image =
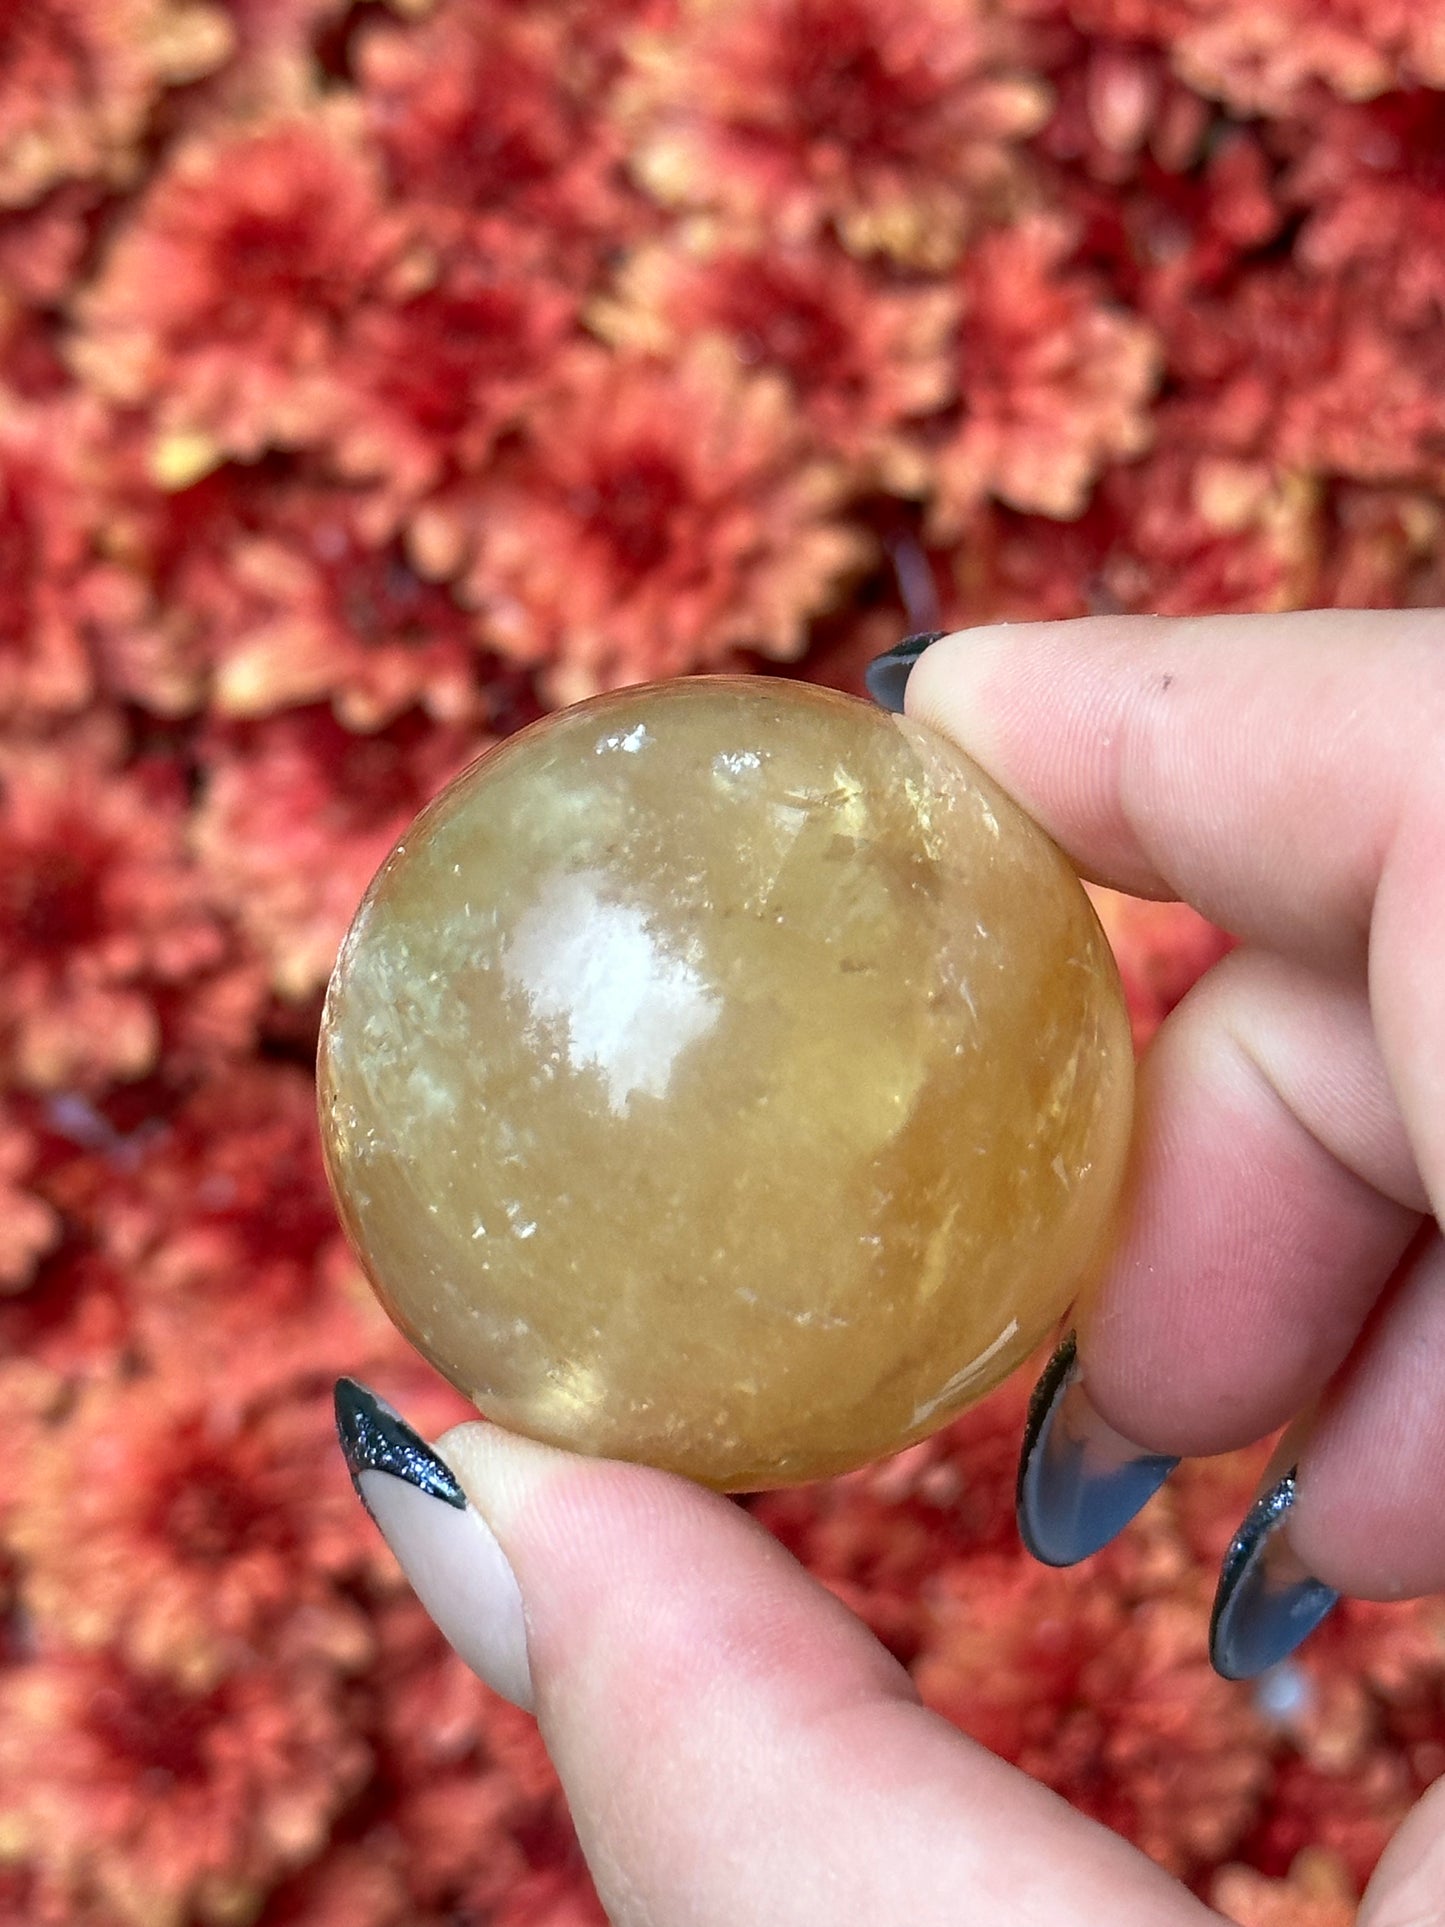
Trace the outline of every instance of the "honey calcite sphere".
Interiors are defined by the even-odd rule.
[[[923,1437],[1001,1380],[1068,1308],[1112,1214],[1128,1135],[1132,1087],[1131,1037],[1112,956],[1083,889],[1053,843],[958,750],[911,721],[817,687],[771,679],[710,678],[625,690],[545,719],[473,764],[423,814],[375,878],[341,950],[323,1016],[319,1101],[328,1167],[344,1221],[380,1297],[405,1334],[488,1416],[514,1430],[584,1452],[648,1462],[722,1489],[754,1489],[838,1473]]]

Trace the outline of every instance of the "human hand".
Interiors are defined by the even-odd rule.
[[[1445,1245],[1445,629],[1438,613],[1374,613],[1160,622],[1124,619],[974,632],[936,643],[908,676],[908,711],[961,743],[1050,830],[1088,876],[1138,894],[1182,896],[1244,940],[1168,1019],[1145,1063],[1128,1204],[1107,1271],[1079,1315],[1077,1357],[1032,1425],[1022,1489],[1025,1535],[1049,1556],[1081,1556],[1119,1527],[1177,1454],[1229,1450],[1293,1420],[1288,1462],[1299,1474],[1244,1541],[1217,1613],[1216,1651],[1235,1672],[1288,1648],[1337,1591],[1394,1598],[1445,1586],[1445,1521],[1436,1498],[1445,1469]],[[873,1927],[878,1920],[1019,1927],[1187,1927],[1219,1919],[1129,1847],[923,1709],[905,1672],[839,1604],[729,1502],[650,1469],[577,1459],[476,1423],[455,1428],[433,1453],[396,1417],[344,1381],[337,1402],[357,1487],[443,1632],[486,1680],[537,1713],[605,1904],[619,1927]],[[1445,1781],[1397,1834],[1362,1906],[1360,1927],[1425,1927],[1445,1920]]]

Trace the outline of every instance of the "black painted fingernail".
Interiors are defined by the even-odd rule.
[[[1215,1670],[1228,1680],[1250,1679],[1289,1656],[1332,1610],[1340,1595],[1308,1572],[1295,1553],[1284,1528],[1297,1492],[1297,1468],[1291,1468],[1255,1503],[1225,1555],[1210,1625],[1210,1654]]]
[[[1109,1543],[1136,1515],[1178,1464],[1177,1458],[1143,1451],[1101,1419],[1081,1382],[1073,1333],[1061,1343],[1039,1380],[1030,1405],[1018,1475],[1016,1499],[1020,1533],[1027,1550],[1043,1564],[1059,1567],[1075,1564]]]
[[[466,1508],[466,1496],[447,1465],[392,1407],[355,1380],[344,1377],[337,1381],[334,1397],[338,1433],[353,1485],[364,1506],[367,1502],[359,1476],[368,1471],[386,1472],[456,1508]]]
[[[949,632],[934,630],[909,637],[873,660],[865,670],[865,686],[872,699],[883,708],[894,713],[902,713],[904,706],[904,691],[910,672],[925,649]]]

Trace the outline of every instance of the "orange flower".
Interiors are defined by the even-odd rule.
[[[954,599],[942,620],[964,622],[1059,619],[1113,610],[1174,614],[1282,609],[1316,604],[1323,598],[1324,497],[1318,482],[1260,459],[1246,460],[1210,452],[1172,433],[1175,415],[1171,404],[1157,414],[1160,442],[1146,458],[1105,472],[1084,515],[1066,524],[988,506],[969,524],[968,541],[954,552]]]
[[[169,1681],[137,1672],[109,1655],[54,1653],[0,1673],[0,1834],[7,1859],[27,1869],[35,1921],[106,1923],[106,1927],[216,1927],[254,1914],[272,1884],[321,1850],[336,1812],[366,1776],[366,1749],[348,1726],[331,1670],[253,1666],[205,1693],[186,1692]]]
[[[355,303],[377,282],[396,238],[381,212],[376,180],[341,106],[313,105],[305,117],[255,129],[198,134],[177,148],[121,231],[97,281],[80,302],[82,326],[73,354],[81,373],[100,394],[149,411],[156,437],[151,457],[157,477],[167,486],[182,486],[229,456],[252,460],[268,447],[304,446],[329,430],[340,404],[333,370],[339,342]]]
[[[456,728],[428,727],[413,716],[373,736],[349,736],[327,713],[309,710],[214,734],[204,753],[204,791],[192,824],[194,842],[212,889],[264,960],[277,993],[294,1001],[317,991],[329,977],[337,946],[374,871],[421,806],[484,745],[484,739]]]
[[[831,223],[854,252],[882,250],[905,262],[937,268],[953,261],[976,222],[1007,201],[1015,184],[1014,144],[1038,128],[1048,106],[1044,87],[1017,67],[1014,39],[997,12],[974,0],[685,0],[678,27],[635,49],[639,73],[621,111],[632,136],[631,164],[641,183],[664,204],[716,211],[756,232],[795,242]]]
[[[803,436],[780,378],[741,372],[732,353],[714,340],[671,365],[580,351],[555,389],[535,409],[515,461],[462,499],[460,526],[435,513],[415,525],[418,544],[477,545],[468,585],[500,649],[522,661],[547,663],[549,689],[564,701],[609,686],[725,662],[730,650],[749,648],[783,659],[801,652],[809,617],[829,604],[841,579],[867,555],[862,536],[836,518],[845,477],[816,458]]]
[[[1391,1836],[1423,1789],[1410,1769],[1408,1750],[1382,1736],[1349,1766],[1312,1763],[1288,1747],[1281,1750],[1267,1805],[1248,1845],[1250,1862],[1272,1875],[1284,1875],[1302,1850],[1327,1851],[1361,1889]]]
[[[153,103],[165,88],[208,72],[226,56],[231,40],[223,11],[200,0],[26,0],[6,8],[0,27],[0,205],[22,206],[35,200],[56,183],[75,177],[100,176],[121,180],[134,173],[139,163],[138,145]]]
[[[384,1318],[337,1228],[318,1160],[309,1059],[334,948],[377,864],[423,803],[477,750],[559,700],[634,678],[772,661],[855,690],[863,662],[908,628],[1130,609],[1176,612],[1445,602],[1444,0],[27,0],[0,1],[0,1410],[0,1927],[602,1927],[536,1723],[490,1694],[444,1646],[346,1487],[325,1397],[337,1370],[374,1382],[431,1436],[467,1411]],[[1391,1828],[1444,1762],[1440,1604],[1342,1605],[1257,1693],[1217,1682],[1203,1654],[1211,1585],[1265,1454],[1188,1464],[1087,1574],[1040,1572],[1019,1550],[1012,1495],[1029,1373],[928,1442],[847,1478],[746,1503],[912,1670],[932,1703],[1255,1927],[1342,1927]],[[1141,1043],[1228,940],[1181,908],[1101,899]]]
[[[590,318],[599,333],[622,349],[674,356],[700,334],[722,334],[745,366],[774,368],[785,375],[821,444],[861,471],[907,488],[918,481],[921,457],[908,445],[907,424],[951,401],[957,381],[945,349],[960,308],[957,293],[947,286],[912,284],[860,264],[831,243],[747,250],[684,233],[630,255],[613,295],[595,304]]]
[[[957,430],[936,454],[932,529],[938,535],[956,534],[989,493],[1014,507],[1066,519],[1081,513],[1096,475],[1109,463],[1138,454],[1150,438],[1148,403],[1159,371],[1160,353],[1153,331],[1136,317],[1106,304],[1091,278],[1069,265],[1074,239],[1066,223],[1043,216],[981,237],[959,270],[964,312],[957,350],[961,416]]]
[[[225,961],[226,936],[207,911],[200,878],[184,852],[184,798],[177,770],[158,761],[121,769],[117,733],[99,724],[40,744],[0,743],[0,1072],[32,1087],[95,1086],[110,1078],[141,1076],[155,1062],[161,1039],[160,997],[168,987],[202,978]]]
[[[205,1691],[264,1652],[269,1660],[355,1667],[369,1652],[365,1626],[336,1584],[386,1557],[348,1484],[336,1450],[328,1387],[285,1380],[281,1357],[270,1394],[249,1399],[229,1382],[224,1363],[205,1364],[197,1353],[190,1372],[87,1387],[64,1423],[43,1433],[32,1451],[25,1485],[3,1526],[5,1542],[22,1565],[24,1603],[43,1640],[91,1651],[109,1647],[142,1673],[167,1677],[188,1691]]]

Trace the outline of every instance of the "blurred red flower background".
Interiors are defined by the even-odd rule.
[[[422,802],[480,748],[556,703],[642,677],[750,667],[858,689],[864,662],[907,630],[1027,616],[1445,602],[1445,0],[29,0],[0,0],[0,1495],[0,1927],[582,1927],[601,1918],[534,1727],[469,1677],[433,1634],[350,1492],[331,1436],[330,1381],[356,1372],[434,1431],[460,1411],[375,1310],[338,1235],[317,1158],[310,1071],[321,992],[339,936],[374,866]],[[1084,1571],[1045,1572],[1019,1552],[1010,1495],[1026,1386],[1014,1384],[930,1443],[852,1478],[752,1502],[756,1513],[909,1664],[933,1706],[1130,1838],[1246,1927],[1342,1927],[1392,1825],[1445,1761],[1445,1611],[1345,1605],[1300,1658],[1256,1689],[1215,1679],[1203,1646],[1213,1570],[1251,1491],[1257,1456],[1187,1467],[1125,1537]],[[1141,1041],[1228,940],[1181,909],[1103,898]]]

